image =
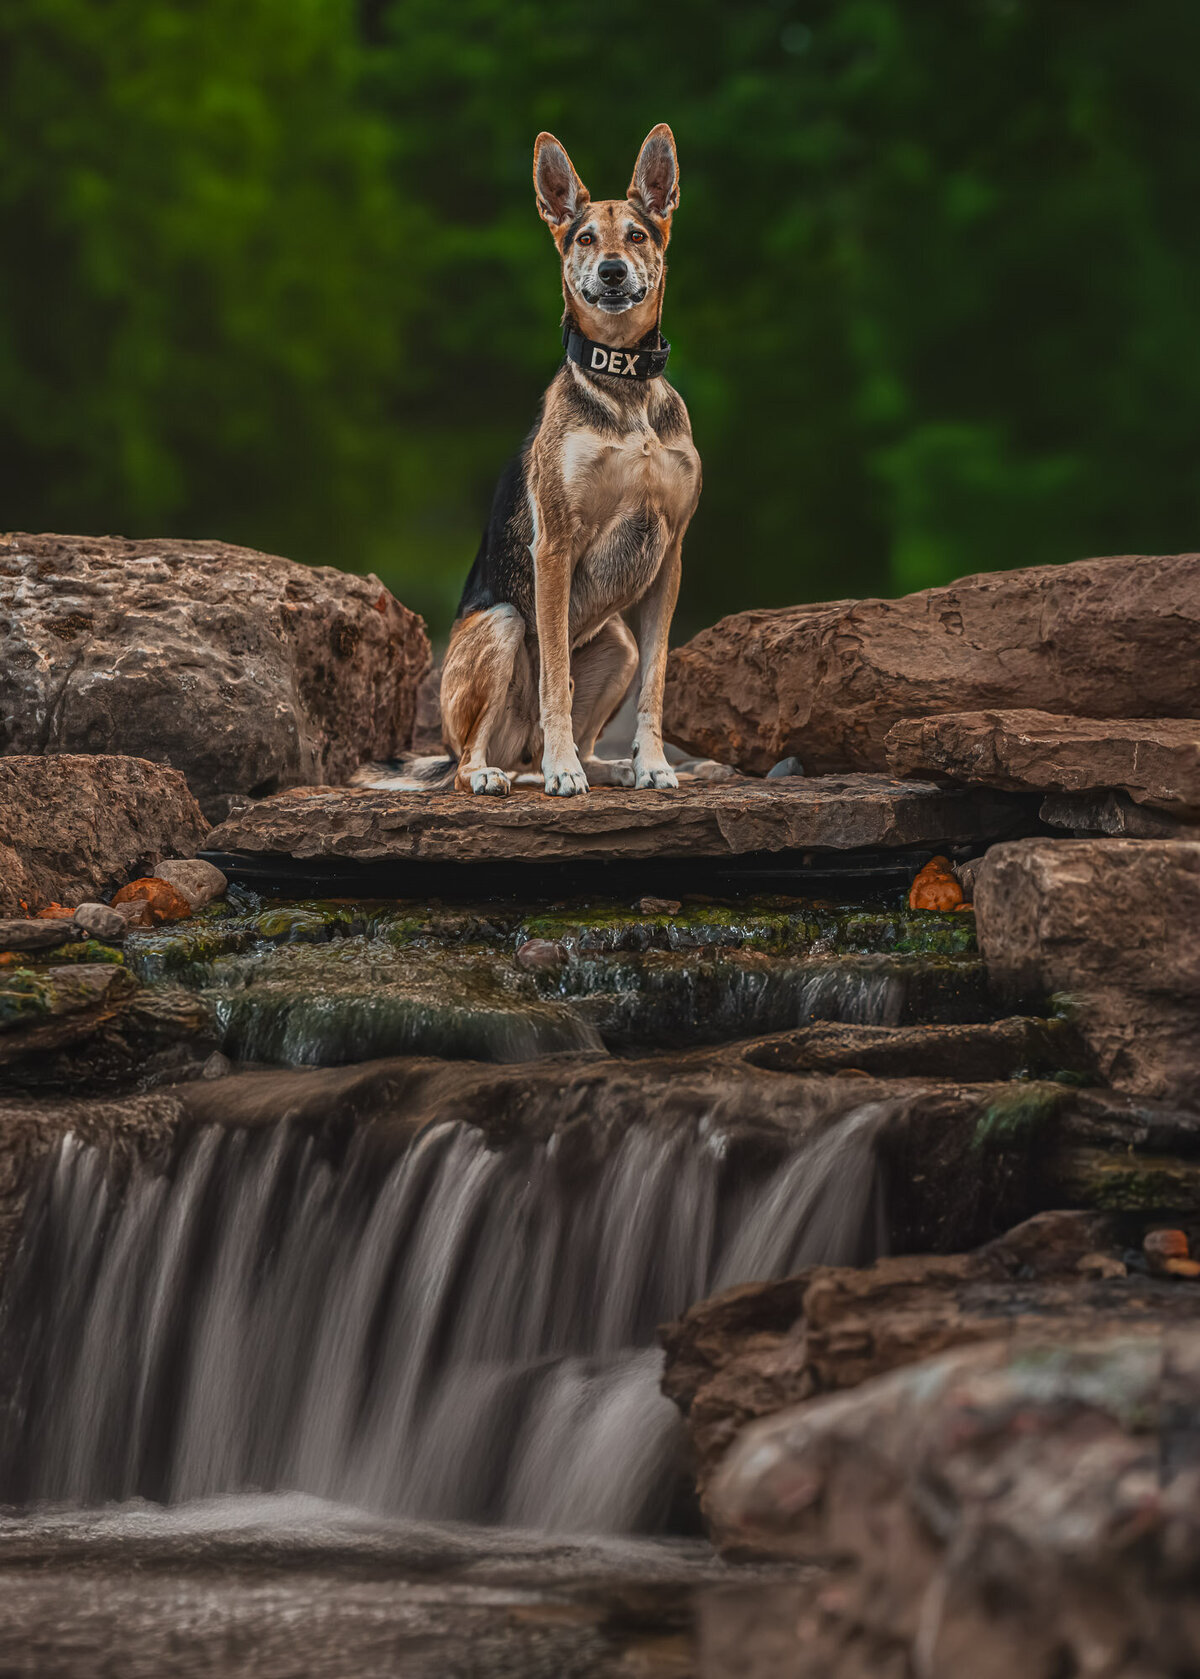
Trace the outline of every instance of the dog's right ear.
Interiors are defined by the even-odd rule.
[[[542,131],[535,143],[533,174],[538,210],[553,232],[568,225],[590,201],[590,196],[575,170],[564,147],[553,135]]]

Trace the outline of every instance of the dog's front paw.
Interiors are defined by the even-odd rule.
[[[675,772],[664,759],[657,762],[638,762],[635,783],[636,789],[675,789],[679,784]]]
[[[481,794],[497,796],[505,796],[511,791],[510,777],[503,771],[495,768],[485,768],[471,773],[470,780],[470,789],[472,794]]]
[[[577,758],[573,764],[569,762],[556,764],[543,760],[543,768],[544,790],[547,795],[568,797],[586,793],[589,789],[588,780]]]

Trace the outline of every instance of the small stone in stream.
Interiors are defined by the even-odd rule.
[[[114,907],[133,901],[144,901],[149,907],[153,923],[169,922],[188,918],[193,912],[191,903],[185,895],[169,882],[155,877],[145,877],[134,881],[121,888],[112,900]]]
[[[70,940],[75,936],[71,923],[57,920],[30,919],[0,919],[0,951],[30,951],[53,948]]]
[[[155,924],[150,904],[144,897],[120,902],[114,901],[111,907],[121,915],[127,930],[131,928],[148,928]]]
[[[984,860],[982,856],[968,859],[954,866],[953,872],[962,887],[965,900],[969,902],[973,901],[975,889],[975,884],[978,872]]]
[[[634,906],[637,911],[646,915],[671,915],[679,913],[682,906],[680,901],[652,896],[645,896],[636,902]]]
[[[527,971],[547,970],[560,967],[566,962],[568,953],[562,944],[544,939],[534,938],[528,940],[520,946],[516,953],[516,964]]]
[[[219,868],[199,858],[184,859],[172,858],[161,862],[153,871],[153,878],[166,881],[176,888],[189,902],[193,911],[224,896],[228,885],[227,878]]]
[[[74,912],[74,925],[90,936],[106,942],[121,942],[124,938],[127,925],[126,919],[119,910],[100,903],[88,902],[79,905]]]
[[[205,1060],[200,1071],[200,1078],[204,1080],[211,1080],[223,1077],[233,1072],[233,1063],[221,1051],[214,1051]]]
[[[1081,1275],[1091,1279],[1106,1279],[1124,1277],[1128,1275],[1128,1268],[1118,1257],[1101,1252],[1087,1253],[1077,1262],[1076,1269]]]
[[[780,760],[769,769],[766,774],[767,779],[801,776],[805,774],[804,766],[799,757],[792,755]]]
[[[1194,1279],[1200,1276],[1200,1262],[1191,1259],[1173,1258],[1163,1262],[1160,1267],[1162,1274],[1188,1279]]]
[[[1178,1229],[1158,1229],[1147,1233],[1143,1242],[1143,1249],[1152,1270],[1160,1272],[1165,1270],[1170,1261],[1189,1260],[1189,1243],[1185,1233]]]
[[[956,909],[963,903],[964,895],[962,887],[953,875],[947,858],[943,856],[936,856],[920,870],[913,882],[909,896],[909,908],[915,910],[947,911]]]

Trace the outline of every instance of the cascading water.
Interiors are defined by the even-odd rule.
[[[381,1511],[567,1530],[655,1529],[665,1521],[678,1471],[678,1417],[660,1391],[655,1328],[706,1294],[739,1281],[784,1275],[804,1264],[866,1262],[880,1249],[874,1143],[887,1110],[871,1103],[827,1122],[776,1162],[751,1171],[712,1126],[630,1127],[599,1165],[584,1166],[562,1138],[493,1149],[479,1132],[457,1125],[430,1126],[388,1167],[364,1128],[337,1162],[311,1137],[283,1124],[264,1131],[210,1127],[196,1133],[169,1174],[138,1165],[121,1186],[103,1154],[68,1137],[31,1206],[3,1305],[1,1366],[16,1372],[0,1424],[0,1499],[93,1502],[141,1496],[172,1502],[253,1488],[299,1490]]]

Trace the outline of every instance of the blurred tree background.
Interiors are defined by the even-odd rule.
[[[0,523],[10,527],[216,536],[379,575],[444,633],[477,542],[497,468],[523,437],[558,357],[558,266],[531,197],[531,142],[541,127],[558,133],[595,196],[621,194],[643,133],[663,118],[675,128],[683,172],[664,325],[705,465],[705,494],[686,549],[681,631],[743,606],[906,590],[982,569],[1114,552],[1190,549],[1200,540],[1200,229],[1197,206],[1200,11],[1191,0],[955,0],[606,0],[7,0],[0,12]]]

